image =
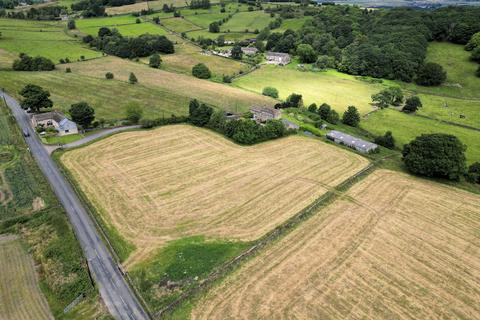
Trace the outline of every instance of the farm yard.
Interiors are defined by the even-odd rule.
[[[15,320],[25,320],[29,319],[48,320],[54,319],[51,313],[47,302],[40,289],[33,260],[22,245],[18,237],[9,235],[0,235],[0,315],[2,319]]]
[[[153,131],[121,133],[88,146],[61,154],[60,160],[70,173],[106,223],[136,248],[125,263],[128,267],[148,258],[151,254],[169,241],[195,235],[203,235],[210,238],[225,238],[246,241],[254,240],[302,209],[325,192],[366,166],[369,162],[362,157],[316,140],[300,137],[290,137],[249,147],[238,146],[210,131],[184,125],[161,127]],[[114,184],[115,188],[108,188]]]
[[[447,318],[476,319],[479,313],[480,285],[479,279],[480,261],[479,255],[480,196],[387,170],[378,170],[354,186],[343,196],[316,214],[278,242],[273,244],[224,280],[202,298],[193,309],[192,319],[218,319],[231,318],[254,319],[290,318],[359,319],[366,318],[375,319]]]

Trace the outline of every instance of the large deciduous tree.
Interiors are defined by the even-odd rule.
[[[93,108],[88,105],[88,103],[84,102],[78,102],[80,103],[72,104],[69,110],[69,113],[72,118],[73,121],[80,125],[84,128],[88,128],[91,124],[95,118],[95,112]]]
[[[28,84],[20,91],[20,95],[24,98],[21,102],[22,109],[29,109],[33,112],[38,112],[44,108],[50,108],[53,106],[53,102],[50,99],[50,94],[48,91],[37,85],[32,84]]]
[[[360,121],[360,115],[356,107],[354,106],[349,106],[343,115],[342,122],[345,124],[353,127],[357,127],[359,125]]]
[[[296,52],[299,57],[301,63],[312,63],[316,62],[317,58],[317,53],[310,44],[300,44],[297,48]]]
[[[430,62],[420,67],[415,82],[420,85],[427,86],[437,86],[443,83],[446,79],[447,75],[442,66],[436,63]]]
[[[435,134],[423,134],[404,146],[402,154],[404,163],[407,169],[413,173],[430,177],[438,177],[453,180],[457,180],[466,172],[466,158],[464,153],[466,148],[456,136],[446,134],[439,133]]]
[[[198,78],[203,79],[208,79],[211,77],[211,73],[207,66],[205,64],[201,63],[199,63],[192,68],[192,75]]]
[[[422,103],[419,97],[417,96],[413,96],[408,98],[407,98],[406,102],[403,108],[402,109],[403,112],[410,113],[416,112],[418,109],[422,107]]]

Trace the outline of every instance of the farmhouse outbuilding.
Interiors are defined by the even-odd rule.
[[[78,128],[76,123],[66,118],[64,114],[58,111],[54,111],[50,112],[43,113],[32,115],[32,125],[35,127],[39,126],[50,127],[54,127],[58,131],[58,135],[62,136],[65,135],[74,134],[78,133]]]
[[[242,47],[241,49],[244,54],[247,55],[255,55],[258,51],[258,49],[254,47]]]
[[[273,64],[284,65],[288,64],[291,60],[290,55],[286,53],[276,52],[267,52],[266,55],[267,63]]]
[[[261,123],[265,122],[269,120],[278,119],[281,117],[281,111],[278,109],[271,108],[265,107],[253,107],[249,110],[253,113],[253,118],[256,122]]]
[[[288,120],[284,119],[282,119],[282,123],[283,123],[286,129],[297,130],[300,128],[299,125],[296,124]]]
[[[378,145],[349,135],[339,131],[332,130],[326,135],[328,139],[333,141],[339,144],[342,144],[355,149],[360,152],[367,153],[373,151],[378,148]]]

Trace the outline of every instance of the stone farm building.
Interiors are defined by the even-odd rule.
[[[349,135],[339,131],[332,130],[326,135],[328,139],[337,143],[345,145],[358,151],[364,153],[368,153],[378,148],[378,145]]]
[[[74,134],[78,133],[78,129],[76,123],[66,118],[64,114],[58,111],[54,111],[50,112],[43,113],[32,115],[32,121],[33,127],[41,126],[48,127],[54,127],[58,131],[58,135],[62,136],[65,135]]]
[[[253,118],[256,122],[261,123],[268,121],[266,120],[279,119],[281,116],[281,110],[272,108],[264,107],[253,107],[249,110],[253,113]]]
[[[246,55],[255,55],[258,51],[258,49],[254,47],[242,47],[242,52]]]
[[[282,119],[282,123],[283,123],[286,129],[298,130],[300,128],[299,125],[296,124],[288,120],[284,119]]]
[[[286,65],[289,63],[291,59],[289,54],[285,53],[275,52],[267,52],[266,55],[267,62],[271,64]]]

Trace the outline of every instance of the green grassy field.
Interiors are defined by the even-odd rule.
[[[302,18],[286,19],[282,21],[282,23],[280,27],[276,29],[272,30],[272,32],[283,32],[289,29],[296,31],[302,28],[304,24],[308,21],[312,20],[312,17],[304,17]]]
[[[200,37],[212,39],[216,39],[221,35],[225,36],[225,40],[238,41],[251,38],[254,37],[254,34],[237,32],[223,33],[225,32],[219,33],[211,33],[207,31],[209,30],[201,30],[197,31],[188,32],[187,37],[191,39],[192,38],[197,39]]]
[[[251,33],[256,29],[261,30],[267,26],[268,26],[269,22],[273,20],[270,15],[262,11],[254,11],[250,12],[240,12],[236,14],[229,20],[224,24],[220,28],[222,32],[230,31],[231,32],[244,32],[247,28]]]
[[[443,133],[452,134],[458,137],[467,147],[466,156],[469,163],[480,161],[480,132],[442,123],[438,121],[427,119],[413,115],[409,115],[395,110],[388,109],[384,109],[369,115],[367,119],[362,119],[361,127],[377,135],[382,135],[388,130],[392,131],[393,135],[397,142],[397,145],[401,147],[412,140],[419,135],[427,133]]]
[[[173,31],[177,33],[179,33],[198,30],[202,29],[202,27],[198,26],[187,20],[182,18],[170,18],[166,19],[162,19],[160,23],[168,29]]]
[[[202,54],[200,48],[177,36],[169,35],[169,38],[176,43],[175,48],[175,54],[162,55],[162,69],[175,72],[191,75],[192,67],[199,63],[204,63],[210,70],[213,74],[214,79],[221,81],[223,75],[230,75],[237,74],[241,71],[245,72],[249,69],[249,65],[238,61],[212,55],[208,55]],[[148,63],[148,59],[144,59],[144,63]]]
[[[101,56],[101,53],[91,50],[84,46],[80,39],[69,37],[64,31],[64,25],[56,22],[32,21],[24,20],[0,19],[0,30],[2,37],[0,47],[15,54],[24,53],[34,56],[40,55],[51,59],[54,63],[58,63],[59,59],[63,59],[68,57],[71,61],[78,61],[82,55],[87,59]]]
[[[372,111],[371,100],[371,95],[381,90],[385,86],[381,84],[373,84],[359,80],[353,76],[347,75],[333,70],[329,70],[324,72],[302,72],[295,69],[295,62],[285,67],[269,65],[263,66],[259,69],[234,81],[235,86],[256,92],[261,93],[264,87],[271,86],[277,88],[281,99],[284,99],[292,93],[302,94],[305,106],[314,103],[321,104],[325,102],[329,104],[341,114],[349,105],[355,105],[362,114]]]
[[[445,42],[431,42],[428,47],[426,60],[440,64],[447,72],[447,79],[446,83],[438,87],[427,87],[417,86],[413,84],[408,84],[404,87],[413,91],[424,93],[428,93],[441,96],[446,96],[467,99],[480,99],[480,78],[475,76],[475,72],[479,65],[469,60],[470,52],[464,50],[464,46]]]
[[[98,30],[102,27],[115,28],[124,36],[137,36],[148,33],[151,34],[166,35],[167,31],[163,28],[148,21],[141,20],[141,23],[136,23],[136,18],[132,16],[128,15],[126,16],[119,16],[103,18],[80,19],[76,23],[78,29],[83,33],[95,36],[98,34]]]
[[[190,21],[196,25],[200,26],[204,28],[208,28],[210,23],[211,23],[215,21],[219,21],[228,16],[229,13],[221,13],[220,12],[216,13],[198,14],[189,15],[184,18]]]

